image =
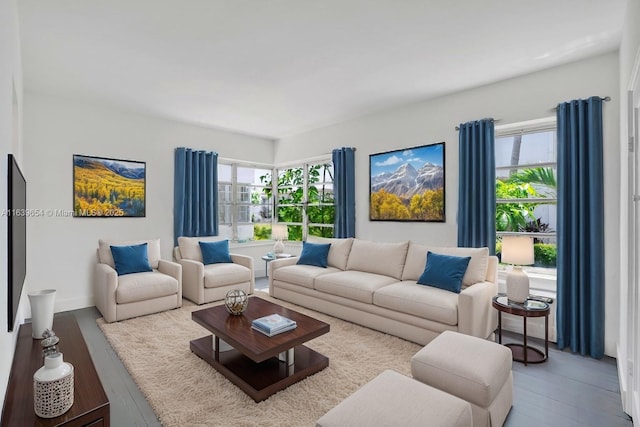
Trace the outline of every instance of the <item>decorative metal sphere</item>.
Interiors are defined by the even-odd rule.
[[[226,295],[225,300],[225,305],[229,313],[236,315],[241,315],[245,310],[248,304],[248,297],[246,293],[242,290],[238,289],[230,290]]]

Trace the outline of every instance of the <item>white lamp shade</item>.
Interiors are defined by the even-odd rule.
[[[272,233],[271,231],[272,239],[277,240],[286,240],[288,237],[288,230],[287,225],[281,224],[274,224],[272,227]]]
[[[501,262],[516,265],[530,265],[534,264],[534,255],[533,238],[528,236],[503,236],[502,241]]]

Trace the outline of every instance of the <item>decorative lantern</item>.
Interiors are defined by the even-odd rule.
[[[242,290],[237,289],[229,291],[226,295],[225,305],[229,313],[236,315],[241,315],[245,310],[248,304],[248,295]]]

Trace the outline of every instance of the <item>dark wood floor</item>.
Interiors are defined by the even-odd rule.
[[[541,364],[525,366],[517,362],[513,363],[514,383],[514,403],[505,425],[509,427],[547,426],[587,426],[610,427],[619,426],[632,427],[632,421],[622,411],[615,359],[596,360],[560,351],[551,345],[549,361]],[[73,311],[77,319],[111,404],[111,425],[116,427],[123,426],[160,426],[153,411],[96,324],[95,319],[101,317],[94,307]],[[506,333],[502,342],[520,341],[520,335]],[[257,288],[265,288],[266,282],[264,278],[257,281]]]

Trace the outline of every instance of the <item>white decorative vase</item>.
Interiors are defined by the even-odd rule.
[[[45,418],[52,418],[63,414],[70,409],[74,402],[74,367],[69,363],[63,362],[63,357],[62,353],[54,353],[45,357],[44,366],[37,370],[33,375],[34,387],[34,409],[37,416]]]
[[[51,330],[53,325],[54,308],[56,289],[45,289],[47,290],[36,291],[28,294],[31,308],[32,328],[32,337],[36,339],[43,339],[42,333],[47,329]]]

